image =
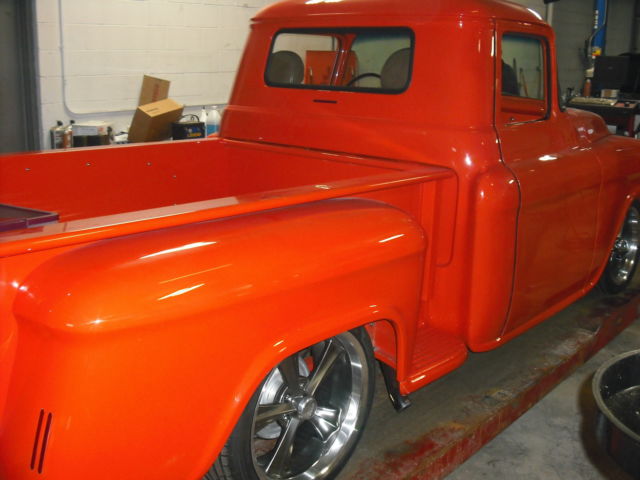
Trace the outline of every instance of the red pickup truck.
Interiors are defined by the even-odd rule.
[[[204,140],[13,155],[0,160],[0,478],[58,480],[216,480],[327,479],[336,476],[358,440],[372,401],[375,361],[380,363],[392,403],[400,410],[408,406],[408,394],[461,365],[468,352],[495,349],[582,296],[597,283],[607,292],[619,292],[629,283],[638,262],[640,238],[640,144],[634,139],[611,136],[599,116],[560,106],[553,32],[532,10],[501,0],[286,0],[266,8],[256,16],[219,137]]]

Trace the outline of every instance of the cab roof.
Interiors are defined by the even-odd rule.
[[[259,12],[255,18],[256,21],[278,19],[303,18],[307,19],[319,16],[326,17],[337,16],[341,17],[348,16],[421,17],[453,17],[498,18],[539,24],[544,23],[539,15],[531,9],[506,0],[282,0],[266,7]]]

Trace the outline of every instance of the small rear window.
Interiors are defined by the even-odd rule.
[[[271,49],[265,73],[265,80],[268,85],[279,87],[359,91],[383,93],[399,93],[406,90],[410,82],[413,54],[413,35],[410,29],[403,28],[387,28],[383,29],[315,30],[282,31],[275,36]]]

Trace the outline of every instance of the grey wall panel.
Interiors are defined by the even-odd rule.
[[[34,50],[33,23],[33,0],[0,0],[0,153],[16,152],[35,149],[39,146],[37,130],[39,119],[37,112],[36,75],[36,62]]]
[[[606,44],[605,55],[617,55],[630,51],[632,23],[635,0],[610,0],[608,26],[606,40]]]
[[[593,2],[589,0],[561,0],[554,4],[554,28],[556,32],[557,40],[558,64],[560,83],[562,88],[572,87],[576,89],[581,89],[583,84],[585,67],[582,54],[585,42],[591,33],[593,18]]]
[[[21,151],[27,148],[23,129],[27,128],[24,109],[22,100],[24,96],[22,81],[20,77],[19,33],[17,29],[18,25],[16,6],[14,0],[0,0],[0,58],[2,58],[2,68],[0,68],[0,126],[0,153],[15,152]]]

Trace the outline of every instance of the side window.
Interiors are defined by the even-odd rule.
[[[548,112],[547,57],[546,43],[539,38],[530,36],[515,34],[506,34],[502,36],[501,49],[502,56],[501,61],[500,85],[501,95],[500,119],[504,124],[541,120],[546,118]]]

